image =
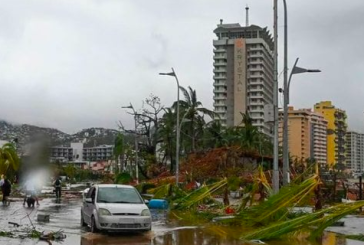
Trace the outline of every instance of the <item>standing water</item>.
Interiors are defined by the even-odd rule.
[[[210,224],[204,224],[196,226],[192,226],[186,223],[182,225],[178,222],[167,219],[165,212],[153,213],[153,227],[151,232],[141,233],[134,233],[110,234],[106,233],[98,234],[94,234],[90,233],[88,228],[81,228],[80,223],[80,215],[81,199],[64,199],[60,202],[57,202],[53,199],[45,199],[40,202],[40,206],[33,209],[23,207],[21,201],[13,202],[7,207],[0,205],[0,231],[10,231],[16,229],[8,222],[14,222],[21,225],[18,229],[26,227],[31,227],[30,220],[37,229],[41,231],[57,231],[62,230],[67,236],[63,242],[52,241],[53,245],[57,244],[62,245],[112,245],[117,244],[140,245],[231,245],[260,244],[258,243],[248,243],[237,239],[240,229],[236,228],[222,229],[218,226]],[[326,233],[320,242],[309,242],[303,239],[301,240],[269,241],[265,243],[268,245],[364,245],[362,242],[346,239],[333,233]],[[20,239],[0,237],[0,244],[19,245],[47,244],[42,241],[38,241],[33,239]],[[37,214],[50,214],[50,221],[44,223],[36,221]]]

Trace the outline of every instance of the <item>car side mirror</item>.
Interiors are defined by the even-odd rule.
[[[85,202],[88,203],[92,203],[92,201],[93,203],[92,198],[85,198]]]
[[[147,204],[149,204],[149,200],[144,200],[145,204],[149,205]]]

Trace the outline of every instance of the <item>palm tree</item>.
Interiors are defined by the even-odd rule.
[[[206,124],[204,135],[203,139],[205,139],[203,143],[205,148],[212,148],[221,147],[225,145],[225,141],[224,137],[226,129],[222,126],[221,122],[217,120],[213,120]]]
[[[175,146],[174,148],[176,142],[175,139],[176,115],[174,111],[170,108],[166,108],[164,109],[165,113],[161,119],[160,122],[160,126],[158,129],[158,135],[160,138],[159,140],[163,143],[161,147],[161,151],[165,152],[165,157],[168,156],[170,160],[171,164],[170,170],[173,171],[173,155],[175,152]]]
[[[201,126],[201,122],[205,123],[204,117],[202,116],[206,115],[212,118],[214,118],[215,113],[207,108],[202,107],[202,104],[197,98],[196,90],[194,90],[189,86],[187,91],[184,87],[180,87],[180,88],[184,95],[185,99],[184,101],[179,101],[179,105],[181,109],[181,113],[183,116],[182,121],[185,117],[189,122],[185,124],[190,126],[189,127],[188,133],[191,137],[191,152],[195,151],[197,134],[201,134],[201,131],[197,131],[197,121]],[[176,101],[172,107],[176,108]]]
[[[9,170],[10,171],[13,173],[18,170],[20,163],[20,161],[15,148],[13,144],[9,143],[5,144],[0,148],[0,173],[6,174]]]

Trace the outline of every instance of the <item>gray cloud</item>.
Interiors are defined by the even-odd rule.
[[[172,77],[160,77],[157,73],[168,71],[174,66],[182,86],[195,88],[199,98],[206,107],[212,108],[212,82],[213,30],[220,19],[233,23],[245,21],[245,3],[250,5],[250,23],[268,27],[272,31],[272,1],[260,0],[248,1],[198,0],[171,1],[165,0],[150,1],[144,0],[86,0],[68,1],[26,0],[10,1],[0,0],[0,117],[11,121],[55,127],[68,132],[74,132],[85,127],[98,126],[115,128],[119,119],[128,127],[132,127],[132,119],[120,106],[132,103],[138,108],[142,106],[142,101],[152,93],[160,96],[162,103],[169,107],[176,98],[176,84]],[[294,77],[291,90],[291,103],[297,107],[310,107],[319,100],[332,100],[334,104],[348,112],[350,127],[362,130],[363,121],[363,77],[362,73],[364,51],[361,47],[363,32],[364,1],[352,0],[344,5],[340,0],[302,1],[289,1],[289,61],[291,65],[299,55],[301,66],[323,69],[321,74],[302,74]],[[282,43],[284,34],[280,28],[280,48],[279,59],[283,62]],[[279,13],[282,20],[282,6]]]

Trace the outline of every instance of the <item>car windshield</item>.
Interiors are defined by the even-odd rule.
[[[119,187],[115,186],[117,187],[100,187],[98,190],[97,202],[100,203],[136,203],[138,204],[143,203],[141,198],[137,191],[133,188],[129,188]]]

